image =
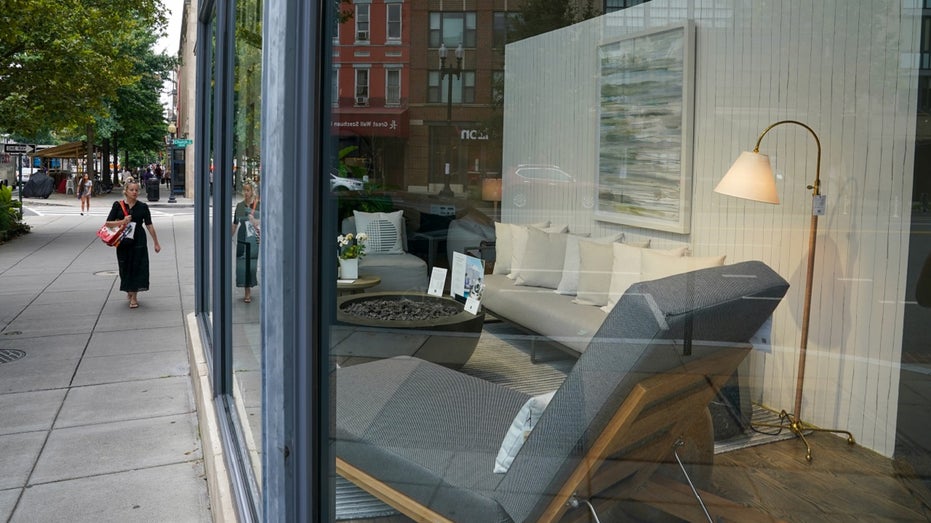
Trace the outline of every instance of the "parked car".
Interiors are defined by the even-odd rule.
[[[364,181],[357,179],[337,176],[339,175],[331,172],[330,187],[331,191],[342,190],[364,190]]]
[[[508,196],[516,207],[524,207],[528,202],[528,190],[530,186],[544,186],[560,192],[569,190],[575,192],[583,207],[591,209],[594,205],[595,192],[591,184],[579,184],[575,177],[563,170],[559,166],[546,164],[520,164],[511,170],[507,182],[509,189]]]

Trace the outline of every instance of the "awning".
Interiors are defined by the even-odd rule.
[[[409,118],[406,108],[383,108],[347,107],[332,110],[331,131],[340,136],[359,136],[366,137],[370,136],[407,138],[409,131]]]
[[[87,146],[85,141],[78,141],[64,144],[53,147],[40,150],[35,152],[32,156],[43,158],[82,158],[86,157],[87,151]],[[95,150],[100,149],[95,146]]]

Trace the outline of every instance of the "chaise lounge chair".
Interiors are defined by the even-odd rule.
[[[643,492],[659,485],[673,493],[675,486],[653,474],[662,463],[672,461],[679,441],[702,450],[714,447],[706,408],[718,388],[730,377],[749,350],[747,342],[773,312],[789,285],[762,262],[746,262],[637,283],[624,294],[552,399],[505,474],[492,472],[501,441],[528,395],[413,358],[392,358],[337,370],[336,428],[333,443],[337,472],[416,521],[513,522],[587,519],[587,509],[609,514],[617,503],[644,498]],[[742,507],[720,505],[714,509],[741,511]]]

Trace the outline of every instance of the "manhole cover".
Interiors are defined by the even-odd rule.
[[[20,359],[24,357],[26,353],[24,351],[15,349],[0,349],[0,364],[8,363]]]
[[[117,270],[105,270],[103,271],[99,271],[94,273],[95,276],[116,276],[119,274]]]

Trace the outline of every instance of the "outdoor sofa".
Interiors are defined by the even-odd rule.
[[[505,522],[560,521],[572,507],[591,502],[595,510],[607,511],[617,499],[636,499],[639,492],[656,488],[654,473],[661,462],[670,461],[680,437],[688,448],[712,449],[708,402],[749,351],[747,341],[771,315],[789,285],[762,262],[743,262],[635,284],[621,297],[552,398],[505,474],[493,472],[502,441],[529,395],[414,358],[393,358],[336,370],[336,424],[333,446],[338,473],[418,521]]]

